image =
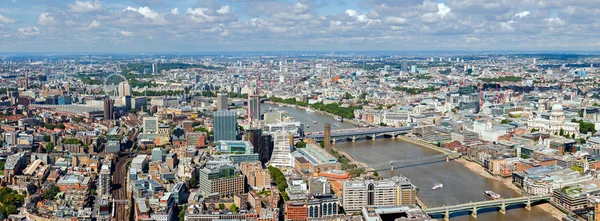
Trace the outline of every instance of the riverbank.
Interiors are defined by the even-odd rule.
[[[502,183],[506,187],[522,195],[521,189],[514,185],[511,178],[504,178],[492,175],[480,165],[474,162],[467,160],[463,158],[459,158],[454,160],[459,163],[471,171],[485,178],[493,180]],[[565,214],[562,211],[548,203],[536,206],[548,213],[556,219],[560,221]],[[400,136],[402,140],[410,142],[414,144],[436,150],[440,152],[445,153],[450,151],[422,141],[409,138],[404,136]]]
[[[493,180],[502,183],[506,187],[520,194],[521,194],[521,189],[514,185],[511,178],[504,178],[492,175],[480,165],[474,162],[467,160],[463,158],[459,158],[454,160],[462,165],[474,173],[485,178]],[[422,147],[426,147],[437,151],[443,153],[451,153],[452,151],[438,147],[434,145],[421,140],[404,136],[398,136],[398,139],[404,141],[409,142]],[[549,203],[536,206],[536,208],[539,208],[546,212],[556,219],[560,221],[565,214],[560,210]]]
[[[286,104],[284,103],[279,103],[270,101],[266,101],[263,103],[274,105],[281,106],[298,109],[299,110],[305,110],[308,108],[307,107],[295,105]],[[353,119],[343,118],[343,122],[349,123],[357,127],[362,127],[366,124],[358,121],[359,120]],[[312,110],[316,113],[333,117],[338,115],[316,109],[310,109]]]

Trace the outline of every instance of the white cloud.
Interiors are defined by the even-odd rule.
[[[0,23],[6,23],[6,24],[10,23],[14,23],[15,21],[15,20],[9,17],[3,16],[5,15],[0,14]]]
[[[390,16],[385,18],[384,21],[385,24],[395,25],[399,25],[404,24],[408,21],[406,20],[408,19],[400,17],[396,17]]]
[[[101,23],[95,20],[91,22],[88,26],[89,30],[90,29],[96,28],[101,26]]]
[[[345,13],[349,15],[351,17],[355,17],[357,15],[357,11],[351,9],[347,9]]]
[[[55,25],[56,24],[56,20],[54,16],[52,16],[48,13],[44,12],[45,13],[40,13],[37,24],[40,25],[44,26],[48,26]]]
[[[526,17],[531,13],[528,11],[521,11],[523,12],[519,12],[514,15],[515,17],[522,18]]]
[[[178,8],[174,8],[171,10],[171,14],[175,15],[179,15],[179,9]]]
[[[450,14],[451,8],[447,6],[443,3],[439,3],[440,4],[437,4],[438,10],[437,14],[442,18],[444,18],[449,12]]]
[[[119,33],[122,35],[126,37],[130,37],[134,35],[134,33],[129,31],[123,31],[123,30]]]
[[[142,15],[143,17],[154,20],[159,19],[161,18],[160,14],[152,10],[148,7],[142,7],[136,8],[129,6],[123,11],[131,11],[136,12]]]
[[[220,14],[227,14],[231,12],[230,10],[230,6],[228,5],[224,5],[226,6],[222,6],[220,9],[219,8],[216,12]]]
[[[91,1],[82,1],[76,0],[73,4],[69,4],[68,7],[71,12],[80,13],[90,12],[95,11],[100,11],[104,10],[104,6],[99,0]]]
[[[545,21],[547,26],[558,27],[565,25],[565,21],[559,18],[546,18]]]
[[[22,28],[18,28],[18,31],[22,34],[26,36],[30,36],[39,35],[40,33],[40,31],[38,27],[34,26],[27,26],[29,27]]]

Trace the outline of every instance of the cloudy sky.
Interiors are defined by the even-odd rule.
[[[600,8],[594,0],[278,0],[0,0],[0,52],[176,52],[317,50],[333,51],[354,50],[569,50],[596,50],[599,45]]]

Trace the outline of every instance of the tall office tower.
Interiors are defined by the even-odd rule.
[[[280,167],[289,167],[293,166],[292,161],[291,150],[291,146],[289,138],[289,134],[286,132],[277,131],[274,136],[274,143],[273,152],[269,164],[273,166]]]
[[[196,74],[195,77],[195,82],[196,84],[200,83],[201,77],[200,79],[200,74]]]
[[[329,123],[325,123],[324,126],[324,147],[327,152],[330,152],[331,148],[331,125]]]
[[[262,133],[262,129],[257,129],[251,128],[253,129],[249,129],[245,130],[246,135],[247,133],[247,138],[249,142],[253,145],[254,149],[253,152],[255,153],[259,153],[259,148],[261,144]]]
[[[263,134],[265,135],[261,135],[261,137],[259,141],[259,147],[258,149],[259,159],[261,163],[266,164],[271,158],[273,151],[273,147],[272,136],[269,134]]]
[[[118,94],[120,97],[131,96],[131,88],[128,82],[120,82],[118,86]]]
[[[346,212],[357,212],[366,206],[388,206],[411,205],[416,203],[417,189],[406,177],[396,177],[398,176],[379,181],[371,180],[358,180],[348,181],[343,184],[343,190],[342,194],[343,198],[343,206]]]
[[[98,180],[98,193],[100,196],[107,195],[110,193],[111,189],[111,175],[110,170],[107,163],[106,165],[102,165]]]
[[[22,87],[26,90],[28,90],[28,82],[29,78],[28,75],[28,71],[27,73],[26,71],[25,76],[22,82]]]
[[[251,121],[256,120],[260,120],[261,113],[260,110],[260,99],[259,95],[252,95],[248,96],[248,116]]]
[[[218,93],[217,96],[217,109],[218,111],[222,110],[226,110],[228,109],[228,105],[227,94],[225,93]]]
[[[403,71],[407,72],[408,70],[408,65],[406,60],[403,60],[402,63],[402,68],[401,66],[402,70]]]
[[[158,118],[154,117],[144,117],[143,122],[143,133],[148,134],[153,134],[158,132],[159,123],[158,122]]]
[[[108,98],[104,100],[104,119],[109,120],[115,119],[114,118],[114,111],[113,113],[114,107],[114,102],[112,99]]]
[[[154,63],[152,65],[152,73],[155,74],[156,74],[158,70],[157,69],[157,65],[158,64]]]
[[[214,141],[225,140],[237,140],[237,131],[238,129],[236,112],[224,110],[219,110],[214,113],[214,124],[213,128],[214,134]]]
[[[334,74],[335,70],[335,67],[331,66],[329,66],[328,69],[328,78],[332,78],[333,77],[335,73]]]

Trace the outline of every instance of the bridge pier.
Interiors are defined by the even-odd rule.
[[[353,143],[356,142],[356,136],[354,136],[353,135],[352,140]]]
[[[531,202],[530,198],[528,198],[526,204],[525,209],[530,210],[531,210]]]
[[[391,171],[394,171],[394,167],[392,163],[390,166],[391,166]]]
[[[446,156],[446,162],[449,162],[450,161],[450,157],[448,156]]]
[[[505,215],[506,213],[506,206],[504,200],[502,203],[499,211],[500,213]]]
[[[471,216],[474,218],[477,218],[477,208],[475,205],[472,210]]]
[[[444,216],[444,220],[447,221],[449,221],[450,217],[450,213],[448,209],[446,209]]]
[[[395,133],[392,133],[392,139],[396,139],[396,137]]]
[[[332,138],[332,144],[335,144],[336,142],[336,138]]]
[[[372,138],[372,140],[376,140],[376,134],[374,134]]]

